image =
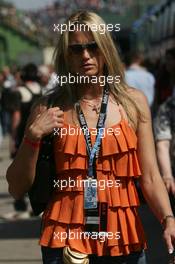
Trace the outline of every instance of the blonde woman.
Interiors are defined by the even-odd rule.
[[[71,75],[77,78],[74,84],[73,77],[63,84],[50,95],[60,107],[47,108],[44,101],[32,111],[25,133],[25,137],[15,159],[8,169],[7,178],[9,185],[9,192],[17,199],[29,190],[34,180],[36,164],[38,157],[40,142],[45,135],[55,132],[54,145],[54,153],[56,168],[57,185],[43,215],[43,222],[40,243],[42,247],[43,263],[47,264],[74,263],[136,263],[141,264],[146,263],[145,256],[146,242],[144,232],[137,211],[139,201],[133,179],[138,178],[145,197],[149,205],[164,228],[164,238],[170,253],[174,251],[175,227],[175,222],[168,198],[167,192],[158,171],[153,140],[149,107],[145,96],[140,92],[127,86],[124,81],[123,67],[111,37],[108,29],[102,34],[102,27],[104,30],[104,21],[95,13],[84,11],[79,11],[72,15],[66,23],[68,30],[61,33],[56,52],[55,66],[59,81]],[[101,76],[105,76],[105,86],[101,82]],[[83,30],[77,26],[84,25]],[[77,77],[82,77],[82,81]]]

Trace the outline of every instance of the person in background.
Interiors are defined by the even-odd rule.
[[[15,149],[11,151],[11,155],[14,157],[16,154],[16,152],[20,145],[23,138],[24,131],[27,120],[30,113],[30,110],[33,103],[41,96],[42,92],[41,87],[39,83],[40,80],[39,77],[38,69],[36,65],[32,63],[30,63],[26,65],[21,69],[21,77],[22,83],[20,86],[16,87],[16,89],[13,95],[14,95],[14,103],[16,108],[13,113],[12,120],[12,127],[11,131],[12,137],[12,141],[14,141],[14,145]]]
[[[31,107],[36,100],[40,97],[42,93],[40,84],[39,83],[39,78],[38,69],[36,65],[32,63],[25,65],[21,70],[21,78],[22,84],[16,88],[16,89],[13,93],[13,111],[11,119],[11,131],[10,136],[11,134],[10,147],[10,155],[12,159],[16,156],[17,151],[22,141],[27,120],[29,116]],[[10,212],[5,215],[1,217],[5,218],[24,218],[29,217],[29,213],[27,209],[27,203],[24,197],[22,197],[14,201],[14,206],[15,212]]]
[[[170,85],[172,89],[172,95],[175,96],[175,48],[171,49],[170,49],[166,51],[165,60],[166,68],[169,74],[169,79]]]
[[[51,74],[50,73],[49,67],[46,65],[40,65],[38,69],[39,74],[40,78],[40,84],[42,88],[42,94],[44,94],[48,92],[49,90],[53,88],[54,87],[50,87],[49,83]]]
[[[126,82],[130,87],[136,88],[142,91],[146,96],[150,107],[152,106],[154,101],[155,85],[155,79],[152,73],[148,72],[146,68],[144,67],[143,66],[144,62],[144,58],[143,54],[138,52],[130,53],[127,59],[127,67],[125,72],[125,76]]]
[[[14,79],[15,77],[16,86],[14,87],[17,87],[22,86],[23,82],[21,79],[21,67],[18,67],[16,66],[13,71]]]
[[[14,77],[11,72],[10,68],[7,66],[5,66],[2,71],[3,78],[2,87],[1,103],[2,111],[2,125],[3,135],[10,133],[11,116],[12,106],[11,104],[13,99],[11,95],[13,90],[16,86],[16,82]]]
[[[15,87],[16,86],[16,82],[14,77],[12,73],[11,72],[10,68],[7,66],[5,66],[2,71],[2,72],[4,76],[4,81],[3,86],[8,89],[9,88]]]
[[[156,76],[156,86],[155,84],[156,89],[156,93],[155,95],[157,103],[158,106],[168,99],[170,97],[175,94],[175,48],[171,48],[166,51],[165,56],[159,66],[158,69]]]
[[[165,69],[163,77],[162,75],[163,86],[162,91],[164,95],[169,92],[169,97],[165,100],[166,97],[164,97],[164,102],[159,106],[156,117],[154,121],[154,128],[158,160],[163,180],[168,190],[172,208],[175,214],[175,48],[166,51],[165,56],[164,63]],[[162,94],[161,91],[156,91],[160,94]]]
[[[174,213],[175,215],[175,96],[172,96],[167,99],[163,104],[161,104],[158,110],[156,117],[154,121],[154,128],[158,161],[162,178],[169,193],[171,204]]]

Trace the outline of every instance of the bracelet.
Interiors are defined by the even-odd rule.
[[[26,136],[24,136],[23,142],[28,145],[32,147],[34,149],[38,149],[40,147],[41,143],[41,141],[40,140],[36,141],[33,141]]]
[[[160,220],[162,221],[160,221],[162,226],[165,227],[166,221],[168,218],[173,218],[175,221],[175,217],[172,215],[168,215],[164,217],[162,217],[164,218]]]

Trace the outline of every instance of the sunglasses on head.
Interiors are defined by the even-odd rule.
[[[96,41],[85,44],[75,44],[69,45],[69,48],[73,53],[78,54],[82,53],[84,50],[85,49],[86,49],[90,52],[95,52],[97,50],[98,46],[96,42],[94,42]]]

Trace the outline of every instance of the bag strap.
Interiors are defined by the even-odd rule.
[[[33,97],[35,95],[27,85],[22,86],[28,91],[29,91],[29,92]]]
[[[41,86],[40,88],[40,92],[37,94],[33,93],[31,89],[25,84],[23,87],[32,95],[33,98],[35,95],[41,95],[42,94],[41,90]]]

